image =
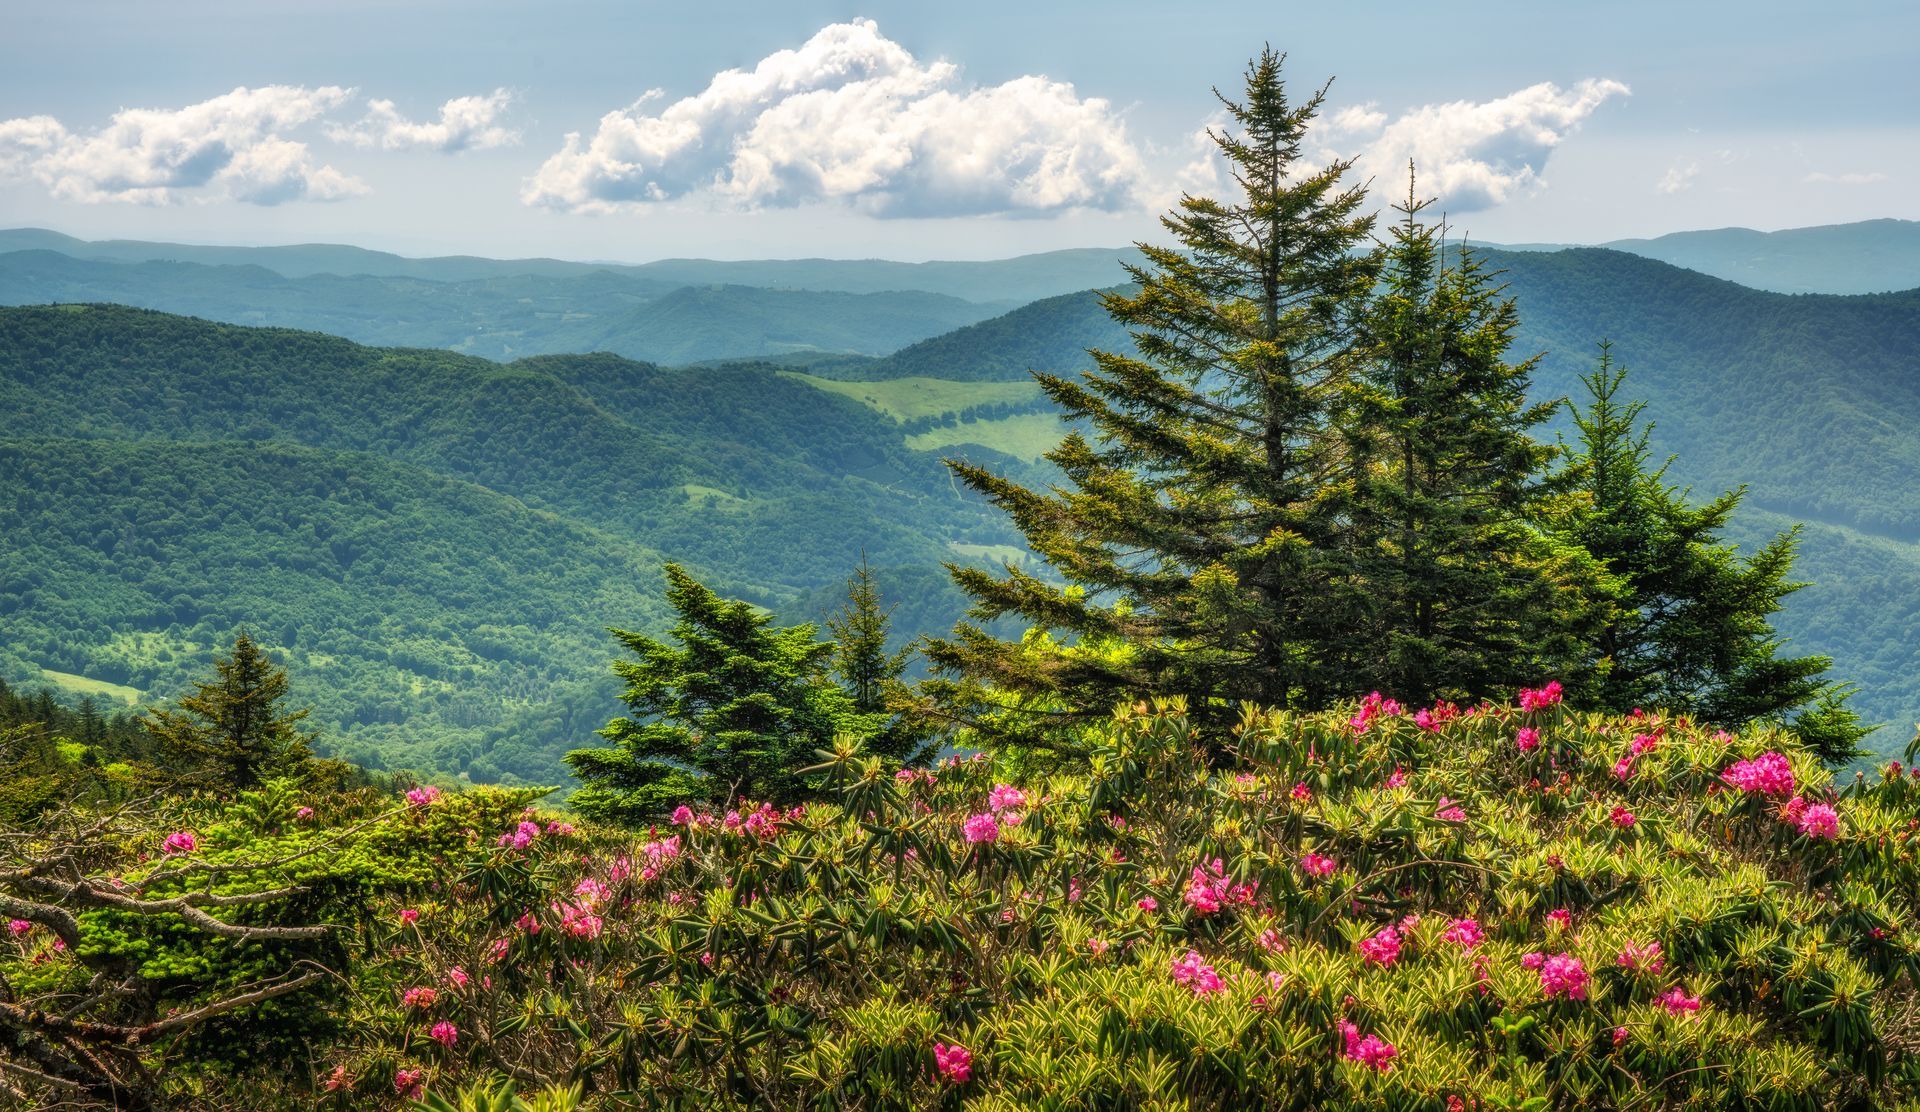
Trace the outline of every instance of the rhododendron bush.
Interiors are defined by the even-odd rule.
[[[590,1107],[1551,1107],[1571,1105],[1808,1108],[1894,1104],[1920,1095],[1920,1016],[1913,931],[1920,784],[1895,769],[1841,790],[1791,735],[1760,729],[1735,736],[1660,716],[1596,718],[1535,701],[1434,715],[1376,704],[1311,715],[1249,710],[1227,738],[1204,738],[1176,702],[1126,707],[1089,734],[1086,769],[1022,783],[984,755],[905,774],[847,742],[822,763],[835,802],[684,807],[654,828],[618,833],[497,796],[445,795],[347,815],[328,806],[271,834],[289,846],[343,845],[364,865],[373,846],[397,864],[362,874],[356,904],[311,904],[342,945],[311,956],[333,979],[281,999],[325,1013],[324,1035],[230,1077],[191,1068],[191,1045],[162,1043],[148,1053],[192,1081],[199,1107],[259,1107],[263,1090],[296,1107],[471,1106],[510,1083],[556,1107]],[[42,991],[71,961],[33,924],[12,933],[5,973],[16,993]],[[176,821],[150,835],[148,870],[236,851],[232,826],[193,823],[197,849],[166,852]],[[202,947],[210,969],[239,957]],[[338,862],[309,877],[338,883]]]

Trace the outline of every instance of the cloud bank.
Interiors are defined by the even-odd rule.
[[[326,132],[331,139],[359,146],[396,150],[421,149],[444,153],[508,146],[519,143],[520,133],[500,125],[497,120],[514,98],[510,90],[501,88],[488,95],[465,96],[447,100],[441,107],[437,122],[412,122],[400,114],[393,100],[371,99],[366,117],[354,126],[330,126]]]
[[[570,212],[611,212],[699,194],[745,209],[840,201],[886,217],[1054,213],[1074,208],[1108,210],[1133,207],[1147,174],[1142,158],[1107,100],[1080,97],[1072,85],[1033,75],[986,87],[963,84],[958,66],[942,61],[923,63],[866,20],[826,26],[799,48],[771,54],[751,69],[717,73],[702,92],[656,107],[665,96],[657,91],[602,117],[590,138],[574,132],[528,181],[521,195],[524,203]]]
[[[1373,104],[1351,107],[1328,116],[1314,128],[1325,157],[1351,157],[1360,175],[1374,178],[1376,188],[1397,189],[1403,184],[1409,158],[1414,163],[1422,195],[1437,195],[1448,212],[1457,213],[1487,209],[1544,187],[1541,173],[1552,151],[1593,112],[1612,97],[1631,95],[1627,85],[1611,79],[1586,79],[1565,90],[1552,83],[1540,83],[1486,102],[1459,101],[1421,106],[1392,119]]]

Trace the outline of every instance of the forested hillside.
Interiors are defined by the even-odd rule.
[[[318,706],[332,747],[368,764],[554,780],[559,753],[598,725],[607,625],[649,628],[658,614],[656,553],[672,553],[736,595],[809,616],[865,552],[889,579],[1013,541],[1006,526],[952,486],[934,453],[909,450],[891,417],[774,368],[745,365],[677,372],[604,355],[546,357],[507,366],[443,352],[371,349],[319,334],[241,328],[111,306],[0,311],[0,406],[18,416],[8,431],[8,576],[0,585],[8,679],[34,682],[51,670],[79,691],[90,681],[148,692],[174,691],[238,625],[293,653],[301,698]],[[934,584],[917,602],[918,630],[944,628],[958,608],[950,587]],[[245,521],[288,523],[246,543]],[[345,476],[339,501],[315,502],[328,480]],[[491,515],[515,518],[497,529],[480,525]]]

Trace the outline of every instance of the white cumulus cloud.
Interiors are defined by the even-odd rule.
[[[351,91],[334,86],[316,88],[277,85],[243,88],[179,109],[122,109],[103,127],[87,133],[72,132],[52,117],[38,116],[0,121],[0,172],[29,175],[43,183],[55,197],[90,203],[113,201],[160,204],[188,197],[224,196],[268,206],[296,199],[333,200],[367,191],[365,185],[328,165],[315,165],[307,146],[282,134],[310,122],[348,101]]]
[[[574,132],[525,185],[523,201],[564,211],[606,212],[702,193],[742,207],[791,206],[820,201],[847,202],[880,216],[938,216],[992,213],[1041,214],[1076,208],[1113,210],[1135,205],[1147,171],[1119,116],[1105,99],[1080,97],[1072,85],[1033,75],[986,87],[965,85],[958,67],[945,61],[921,62],[866,19],[827,26],[798,48],[773,53],[749,70],[721,71],[700,93],[667,103],[658,90],[602,117],[590,138]]]
[[[327,131],[329,138],[359,146],[389,149],[423,149],[446,153],[506,146],[518,143],[521,134],[496,122],[514,98],[511,91],[501,87],[490,94],[458,97],[444,102],[437,121],[415,122],[403,117],[392,100],[371,99],[366,116],[354,126],[330,126]]]
[[[1691,188],[1700,171],[1699,162],[1691,161],[1673,163],[1655,186],[1657,192],[1670,195],[1679,193]]]
[[[1543,187],[1542,171],[1552,151],[1605,101],[1631,93],[1625,84],[1611,79],[1586,79],[1565,90],[1552,83],[1540,83],[1486,102],[1458,101],[1420,106],[1393,118],[1372,104],[1346,108],[1329,116],[1314,129],[1326,156],[1352,158],[1361,175],[1389,188],[1396,179],[1403,183],[1409,159],[1414,163],[1422,194],[1436,194],[1449,211],[1456,213],[1485,209]]]

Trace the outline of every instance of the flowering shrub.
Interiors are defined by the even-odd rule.
[[[504,1061],[526,1089],[583,1087],[582,1108],[621,1108],[619,1093],[713,1108],[1320,1107],[1618,1107],[1638,1101],[1697,1107],[1883,1107],[1920,1096],[1914,984],[1920,783],[1892,772],[1839,792],[1789,735],[1762,730],[1723,739],[1687,721],[1590,717],[1557,705],[1472,707],[1429,728],[1379,703],[1316,715],[1249,710],[1221,747],[1171,703],[1123,708],[1087,736],[1088,767],[1026,783],[989,757],[908,776],[846,743],[822,768],[837,802],[676,811],[672,822],[627,833],[449,793],[425,808],[389,798],[391,812],[362,834],[391,876],[351,880],[355,911],[332,961],[342,989],[312,998],[331,1026],[272,1066],[315,1100],[362,1108],[490,1090]],[[0,949],[7,980],[25,994],[74,966],[31,921]],[[1725,774],[1772,752],[1799,770],[1792,796],[1748,792]],[[189,858],[157,856],[144,869],[192,868],[228,853],[227,828],[195,820],[203,849]],[[357,820],[331,803],[283,836],[313,846]],[[1518,729],[1540,731],[1537,756],[1515,759]],[[338,861],[316,862],[309,883],[335,885]],[[225,1106],[197,1090],[198,1105],[248,1107],[242,1082]],[[207,948],[204,968],[224,973],[229,951]],[[1612,774],[1622,754],[1634,756],[1630,780]],[[156,1044],[156,1061],[188,1050]]]

